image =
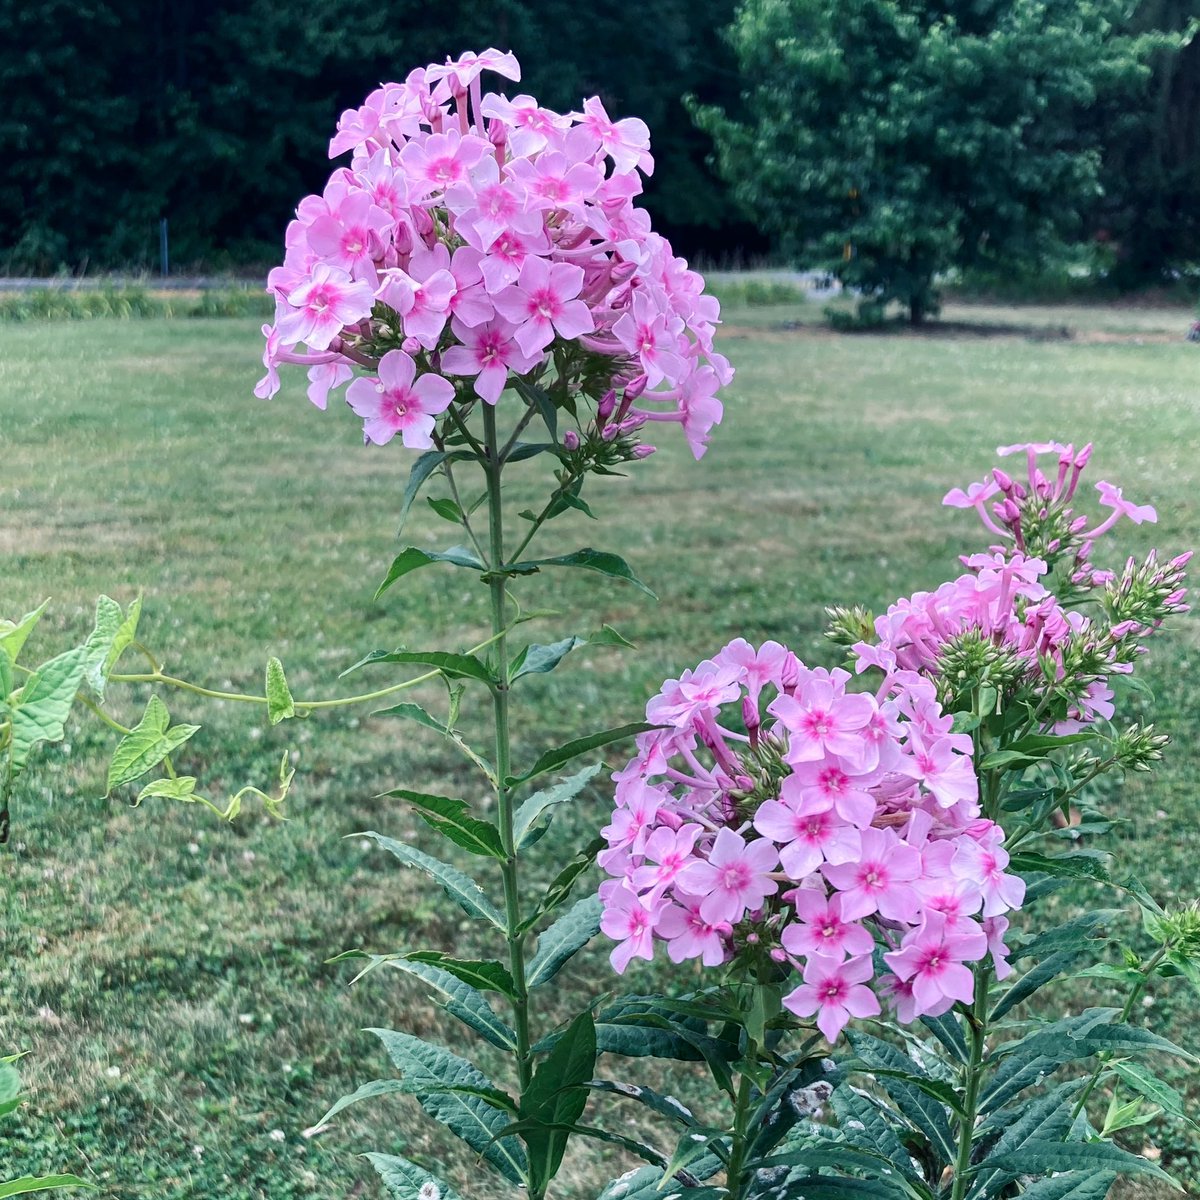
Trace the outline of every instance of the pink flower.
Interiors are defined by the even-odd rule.
[[[767,709],[778,718],[790,733],[787,760],[793,763],[819,760],[827,754],[834,754],[853,762],[862,755],[860,731],[870,722],[875,710],[875,702],[871,696],[864,694],[837,694],[832,680],[815,679],[805,689],[802,697],[783,695],[776,698]]]
[[[793,895],[793,904],[800,922],[786,926],[781,936],[781,943],[790,953],[803,956],[818,955],[834,961],[849,957],[855,958],[873,953],[875,940],[864,925],[845,919],[843,900],[840,893],[826,899],[817,889],[799,889]]]
[[[307,392],[308,398],[319,409],[324,410],[327,405],[329,391],[352,379],[353,373],[349,366],[341,362],[332,361],[311,366],[308,372],[310,382]]]
[[[539,258],[527,258],[521,268],[517,283],[493,296],[497,312],[518,325],[514,336],[522,351],[528,355],[540,355],[556,334],[568,340],[593,331],[595,325],[587,305],[578,299],[585,275],[580,267],[565,263],[550,264]]]
[[[679,963],[691,958],[700,958],[704,966],[718,966],[726,960],[725,939],[732,933],[732,926],[727,922],[709,922],[701,915],[699,899],[681,895],[681,902],[664,909],[655,930],[667,943],[668,956],[672,962]]]
[[[449,381],[427,373],[414,382],[416,363],[402,350],[393,350],[384,355],[378,366],[379,379],[357,378],[347,390],[347,401],[354,412],[364,418],[364,433],[368,440],[379,445],[385,444],[400,432],[404,446],[416,449],[430,449],[435,416],[445,410],[454,398],[454,387]]]
[[[881,1009],[877,998],[864,983],[872,977],[873,968],[869,957],[856,958],[843,962],[814,955],[806,963],[803,976],[805,982],[783,998],[783,1005],[797,1016],[807,1017],[817,1013],[817,1026],[829,1042],[834,1042],[852,1017],[865,1018],[879,1015]]]
[[[921,927],[912,931],[905,937],[900,950],[884,953],[884,960],[900,979],[911,983],[917,1014],[939,1015],[949,1009],[955,1001],[969,1004],[974,1000],[975,977],[963,962],[982,959],[988,951],[986,934],[971,920],[950,925],[943,914],[930,911]]]
[[[290,346],[303,341],[312,350],[325,350],[345,326],[369,316],[374,304],[373,289],[367,282],[354,282],[345,271],[320,263],[313,268],[311,280],[293,289],[287,299],[288,308],[276,322],[281,342]]]
[[[537,358],[525,354],[513,339],[514,327],[504,320],[492,320],[472,330],[464,326],[456,320],[451,325],[462,345],[450,346],[442,355],[442,369],[452,375],[476,375],[474,391],[489,404],[495,405],[507,383],[510,369],[522,374],[533,368]]]
[[[601,101],[594,97],[584,101],[584,113],[575,115],[581,122],[584,128],[595,136],[604,152],[612,157],[618,174],[629,172],[637,168],[647,175],[653,172],[654,161],[649,152],[649,131],[644,122],[633,117],[613,122],[609,117]]]
[[[695,862],[686,869],[681,881],[689,892],[702,897],[699,914],[709,923],[740,921],[747,910],[755,910],[766,897],[778,892],[778,883],[769,875],[779,864],[778,856],[772,843],[759,840],[749,843],[728,828],[721,828],[706,860]]]
[[[1024,898],[1026,884],[1020,876],[1003,872],[1009,863],[1009,855],[1002,847],[1003,831],[991,824],[978,840],[967,837],[959,839],[950,867],[954,875],[970,883],[981,891],[983,898],[982,914],[986,918],[996,917],[1011,909],[1019,908]]]
[[[653,933],[657,911],[662,908],[662,904],[649,904],[627,888],[616,886],[603,895],[604,907],[601,919],[601,931],[618,943],[611,953],[610,960],[614,970],[619,974],[623,973],[632,958],[653,959]]]
[[[487,140],[473,135],[463,135],[452,129],[444,133],[433,134],[423,141],[409,141],[400,152],[400,163],[405,169],[410,201],[414,201],[433,193],[440,193],[463,182],[470,171],[491,148]]]
[[[843,895],[843,912],[847,919],[856,920],[877,912],[886,919],[908,921],[919,908],[918,898],[911,884],[921,873],[920,853],[899,838],[891,829],[871,829],[861,830],[861,851],[857,861],[823,866],[822,873]]]
[[[758,808],[753,822],[756,830],[780,844],[779,854],[781,865],[791,879],[799,882],[817,870],[823,862],[850,863],[856,860],[861,851],[861,839],[857,830],[846,826],[830,808],[816,809],[800,797],[780,801],[765,801]]]

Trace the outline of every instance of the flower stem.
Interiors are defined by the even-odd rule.
[[[483,407],[484,439],[484,467],[487,483],[489,534],[490,607],[494,643],[492,657],[496,680],[492,689],[495,744],[495,787],[497,816],[503,850],[502,875],[509,967],[514,985],[513,1006],[519,1088],[522,1095],[528,1090],[533,1071],[525,965],[525,938],[521,928],[519,861],[514,832],[513,789],[508,785],[511,763],[511,745],[509,723],[509,659],[506,635],[507,580],[499,569],[505,563],[501,479],[504,463],[497,434],[495,411],[489,404]],[[541,1200],[542,1190],[530,1189],[531,1200]]]
[[[970,1041],[970,1058],[964,1069],[964,1086],[963,1113],[959,1122],[958,1151],[954,1167],[950,1200],[964,1200],[968,1187],[975,1126],[978,1109],[983,1057],[985,1052],[988,1020],[988,1002],[991,968],[985,967],[976,970],[974,1007],[967,1013],[967,1024]]]
[[[730,1200],[743,1200],[743,1182],[751,1141],[748,1128],[753,1087],[753,1080],[747,1072],[739,1076],[737,1091],[735,1097],[731,1143],[726,1175],[726,1187]],[[757,1058],[758,1046],[751,1040],[747,1046],[747,1059],[752,1062]]]
[[[1141,969],[1141,977],[1131,990],[1119,1017],[1118,1024],[1127,1023],[1135,1005],[1140,998],[1152,976],[1171,948],[1170,942],[1161,945]],[[1098,1083],[1108,1061],[1107,1057],[1101,1057],[1090,1077],[1087,1084],[1079,1096],[1072,1110],[1071,1118],[1072,1124],[1082,1111]]]

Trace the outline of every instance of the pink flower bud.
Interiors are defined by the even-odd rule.
[[[620,435],[620,430],[618,426],[614,424],[608,424],[603,427],[601,431],[601,437],[604,442],[609,443],[615,440]]]
[[[624,400],[628,403],[635,401],[644,393],[648,384],[648,377],[643,373],[634,378],[624,389]]]
[[[610,418],[614,411],[616,406],[616,395],[615,391],[610,389],[606,392],[598,403],[597,410],[597,418],[601,421],[606,421]]]
[[[644,459],[656,452],[656,448],[648,444],[638,444],[633,447],[631,453],[634,458],[640,460]]]
[[[781,947],[773,947],[769,953],[771,960],[780,964],[788,962],[788,953]]]
[[[410,356],[418,354],[422,348],[421,344],[416,338],[410,337],[406,337],[402,344],[402,350]]]
[[[580,444],[580,438],[577,432],[573,430],[567,430],[563,436],[563,445],[569,451],[573,452],[579,449]]]

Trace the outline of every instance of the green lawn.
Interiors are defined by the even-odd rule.
[[[397,785],[469,786],[457,762],[404,726],[348,709],[269,729],[254,709],[163,694],[176,718],[205,724],[178,763],[213,796],[269,780],[284,748],[298,754],[298,777],[284,825],[251,814],[230,829],[196,811],[101,800],[106,732],[83,722],[26,777],[0,867],[5,881],[0,969],[0,1047],[27,1050],[33,1102],[0,1136],[0,1176],[69,1167],[121,1198],[259,1200],[381,1194],[357,1152],[390,1149],[438,1163],[443,1152],[415,1105],[400,1101],[352,1110],[316,1139],[301,1137],[334,1098],[389,1069],[366,1026],[440,1027],[418,990],[378,977],[348,990],[349,969],[324,962],[345,947],[451,946],[467,953],[474,933],[355,831],[414,834],[414,818],[378,793]],[[972,517],[939,507],[945,489],[984,477],[999,443],[1048,438],[1097,443],[1092,473],[1159,507],[1156,531],[1123,530],[1116,554],[1157,543],[1171,553],[1200,544],[1200,348],[1181,342],[1189,314],[1178,310],[948,310],[949,319],[1078,328],[1078,338],[874,335],[832,336],[809,328],[819,309],[787,305],[731,311],[723,347],[740,370],[708,456],[699,465],[673,440],[626,478],[591,490],[599,526],[574,515],[552,525],[547,554],[591,544],[619,552],[660,596],[656,605],[624,585],[541,575],[520,585],[527,604],[582,613],[532,628],[537,641],[613,623],[638,651],[589,650],[529,687],[518,715],[520,752],[530,756],[562,736],[634,719],[657,684],[737,636],[784,639],[809,661],[833,664],[836,652],[821,636],[827,603],[880,605],[956,572],[956,555],[984,544]],[[486,625],[483,590],[456,571],[423,571],[376,603],[371,595],[395,552],[395,519],[409,459],[399,447],[362,448],[356,420],[340,407],[321,415],[305,401],[298,377],[270,403],[249,394],[260,372],[256,321],[104,321],[0,326],[0,615],[14,617],[53,596],[37,645],[48,654],[83,635],[96,594],[145,598],[143,634],[173,671],[220,688],[257,688],[267,655],[279,655],[298,699],[346,693],[336,675],[371,648],[470,643]],[[1146,672],[1177,745],[1154,780],[1134,779],[1109,801],[1127,822],[1114,848],[1161,899],[1193,895],[1200,831],[1196,802],[1200,623],[1188,619],[1157,647]],[[1200,1142],[1179,1127],[1151,1126],[1164,1165],[1200,1180]],[[545,870],[569,838],[604,823],[609,797],[597,786],[547,847]],[[1152,996],[1151,1022],[1188,1040],[1195,1003],[1181,992]],[[611,986],[602,946],[565,973],[568,996]],[[593,1196],[601,1167],[583,1155],[570,1162],[575,1197]],[[418,545],[447,535],[428,511],[411,530]],[[146,695],[127,688],[116,710],[133,718]],[[454,1158],[459,1183],[478,1174],[468,1155]],[[1080,985],[1059,1003],[1106,1001]]]

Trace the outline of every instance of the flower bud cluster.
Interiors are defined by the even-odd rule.
[[[850,1018],[878,1015],[884,996],[902,1021],[939,1014],[973,997],[972,963],[991,955],[1003,975],[1007,913],[1021,904],[1025,883],[1008,872],[1000,826],[980,817],[970,737],[954,734],[929,682],[908,671],[894,670],[876,693],[850,693],[848,672],[808,668],[778,642],[756,648],[738,638],[714,657],[666,684],[647,706],[647,719],[659,727],[640,736],[637,756],[616,778],[616,806],[598,862],[611,877],[601,886],[603,931],[617,942],[611,962],[620,973],[634,957],[649,959],[660,942],[673,962],[697,958],[710,967],[738,960],[761,972],[799,971],[802,979],[783,1001],[795,1015],[814,1016],[826,1038],[835,1039]],[[877,975],[876,950],[885,966]]]
[[[278,389],[281,362],[308,365],[310,400],[324,409],[330,391],[349,382],[345,399],[363,420],[366,440],[382,444],[399,434],[407,447],[428,448],[438,416],[453,403],[496,402],[514,380],[555,380],[565,394],[596,399],[615,388],[630,402],[611,437],[632,433],[633,421],[679,423],[697,458],[723,411],[716,392],[733,377],[729,364],[712,346],[720,307],[634,202],[653,167],[646,125],[638,119],[612,120],[599,99],[585,100],[582,111],[563,115],[541,107],[532,96],[483,93],[480,77],[485,70],[519,81],[521,71],[514,56],[490,50],[420,69],[371,93],[362,107],[342,114],[329,154],[351,153],[350,165],[334,171],[321,195],[303,200],[286,234],[286,261],[268,277],[276,302],[275,322],[265,328],[267,374],[255,391],[266,398]]]

